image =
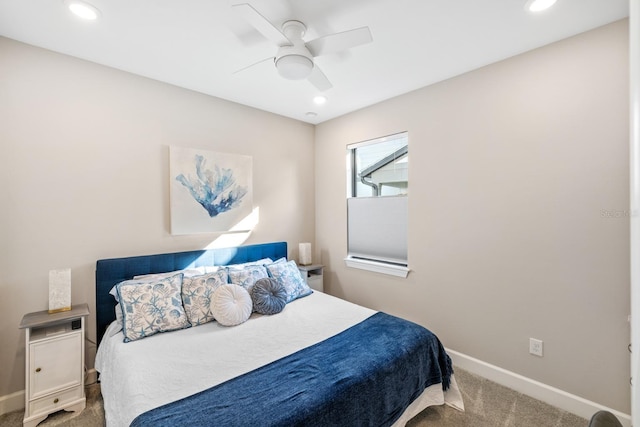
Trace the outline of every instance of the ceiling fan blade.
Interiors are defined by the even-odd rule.
[[[279,46],[288,45],[293,44],[284,36],[285,35],[255,9],[250,5],[246,3],[233,5],[232,7],[248,22],[265,37]]]
[[[332,85],[326,76],[315,63],[314,66],[307,80],[314,85],[319,91],[325,91],[332,88]]]
[[[272,56],[261,60],[246,66],[235,71],[231,74],[236,74],[241,72],[245,70],[270,60],[273,61],[275,60],[275,57]]]
[[[331,53],[335,53],[357,46],[364,44],[369,43],[373,40],[371,33],[368,27],[362,27],[356,29],[350,30],[321,37],[313,40],[306,43],[306,46],[314,57]]]

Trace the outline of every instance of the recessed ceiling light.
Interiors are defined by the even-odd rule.
[[[87,20],[97,20],[100,15],[100,11],[94,6],[86,2],[79,0],[65,0],[65,3],[70,11],[75,15],[80,18]]]
[[[306,117],[313,118],[317,117],[317,113],[316,112],[312,112],[310,111],[305,114]]]
[[[555,4],[557,0],[528,0],[525,4],[525,10],[532,12],[539,12],[545,10],[549,8]]]
[[[318,95],[313,98],[313,102],[318,105],[321,105],[327,102],[327,97],[323,95]]]

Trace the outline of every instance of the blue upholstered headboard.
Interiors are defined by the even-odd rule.
[[[108,293],[114,285],[124,280],[128,280],[138,275],[166,272],[201,266],[212,266],[233,264],[254,261],[264,258],[270,258],[274,260],[287,256],[287,242],[282,242],[251,245],[237,247],[141,256],[98,260],[96,266],[96,316],[97,338],[99,343],[107,327],[115,318],[115,306],[117,301]]]

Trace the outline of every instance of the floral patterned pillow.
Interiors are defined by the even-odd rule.
[[[282,284],[287,294],[287,303],[299,298],[310,295],[313,292],[302,277],[298,268],[294,261],[289,261],[287,262],[278,262],[266,265],[269,275]]]
[[[119,297],[117,289],[119,285],[136,285],[156,282],[163,279],[169,280],[172,285],[180,287],[182,284],[184,274],[177,272],[172,272],[170,273],[166,273],[170,275],[169,276],[153,278],[141,278],[128,280],[121,282],[117,284],[112,287],[109,293],[113,296],[116,301],[119,302]]]
[[[182,285],[182,299],[187,318],[192,326],[200,325],[214,320],[210,307],[211,303],[211,299],[215,290],[222,285],[227,284],[228,278],[226,270],[222,269],[214,273],[184,278]]]
[[[241,286],[250,293],[255,282],[260,279],[269,277],[266,268],[261,265],[248,265],[241,269],[231,268],[227,270],[230,283]]]
[[[182,274],[179,274],[180,278],[179,284],[175,277],[152,282],[136,282],[127,281],[119,283],[116,288],[123,315],[123,325],[124,341],[128,342],[144,338],[162,332],[186,328],[190,326],[182,304],[181,292]]]

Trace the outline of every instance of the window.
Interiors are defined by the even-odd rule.
[[[402,133],[354,144],[348,146],[348,185],[347,204],[348,226],[348,255],[345,260],[348,266],[405,277],[408,273],[407,234],[408,199],[408,133]]]

